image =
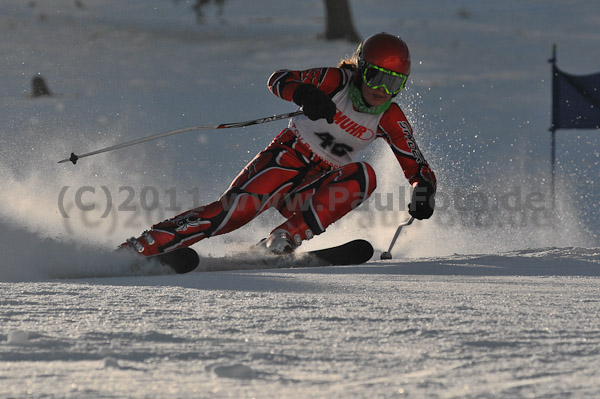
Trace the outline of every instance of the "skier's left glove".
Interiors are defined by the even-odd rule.
[[[326,119],[329,124],[333,123],[335,115],[337,111],[335,103],[331,99],[330,97],[316,87],[310,84],[302,84],[293,92],[293,101],[298,105],[303,107],[304,114],[311,120],[315,121],[322,118]]]
[[[433,187],[430,183],[422,181],[415,186],[412,193],[412,200],[408,207],[409,214],[419,220],[430,218],[434,212],[435,204],[435,191]]]

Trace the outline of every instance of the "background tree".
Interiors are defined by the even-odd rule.
[[[349,0],[325,0],[326,14],[326,23],[325,38],[328,40],[334,40],[341,39],[353,42],[361,41],[355,29],[349,3]]]
[[[324,0],[326,12],[326,24],[324,36],[325,40],[338,40],[338,39],[356,42],[361,40],[355,29],[350,7],[349,0]],[[196,17],[199,23],[203,22],[205,17],[203,9],[208,4],[213,3],[217,6],[218,12],[218,16],[222,17],[225,0],[196,0],[192,8],[196,14]],[[181,0],[173,0],[176,4]]]

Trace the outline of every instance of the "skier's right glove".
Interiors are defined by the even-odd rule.
[[[415,186],[413,190],[411,203],[409,205],[408,209],[409,214],[417,219],[421,220],[430,218],[434,212],[435,204],[435,192],[433,187],[430,183],[422,181]]]
[[[303,107],[304,114],[311,120],[315,121],[322,118],[326,119],[329,124],[333,123],[335,114],[337,112],[335,103],[331,99],[331,98],[314,86],[310,84],[302,84],[293,92],[293,101],[298,105]]]

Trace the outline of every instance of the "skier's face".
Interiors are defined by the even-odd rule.
[[[377,89],[373,89],[368,87],[364,82],[362,85],[361,92],[364,99],[370,106],[375,107],[382,105],[392,98],[392,94],[387,94],[385,88],[381,87]]]

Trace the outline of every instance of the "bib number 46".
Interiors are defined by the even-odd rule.
[[[315,132],[315,135],[320,138],[321,141],[320,146],[325,149],[329,151],[334,155],[341,157],[347,155],[348,152],[352,152],[354,151],[353,147],[343,143],[336,143],[334,137],[330,133],[326,132]]]

